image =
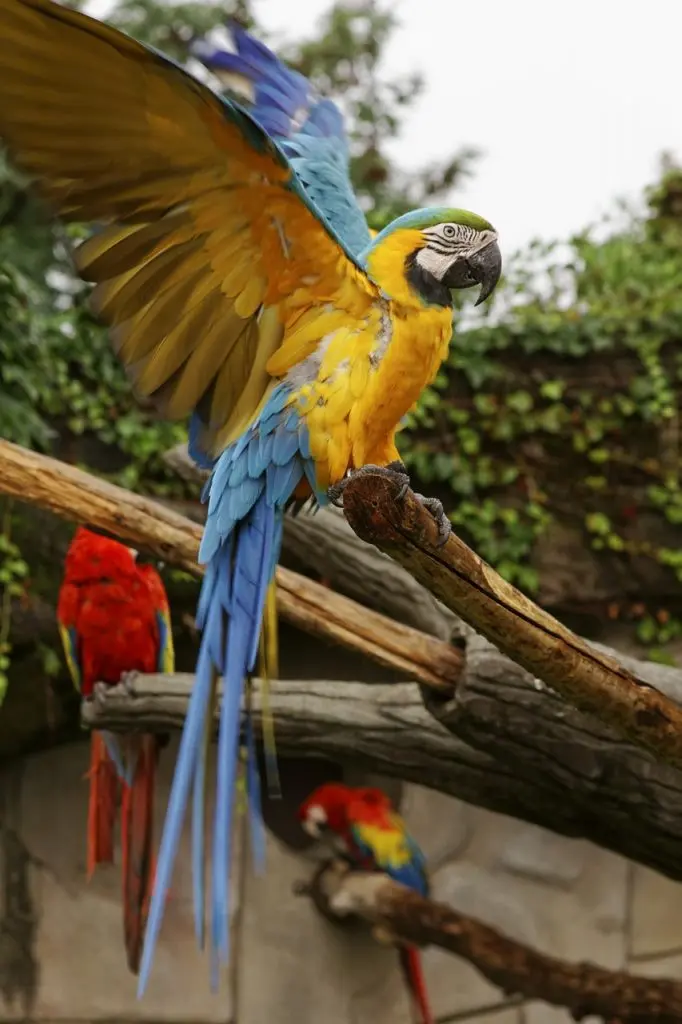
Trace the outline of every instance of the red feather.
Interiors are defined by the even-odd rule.
[[[134,974],[138,973],[148,909],[154,880],[155,860],[153,845],[153,823],[155,774],[158,755],[158,745],[155,736],[147,735],[140,738],[136,768],[131,787],[124,786],[121,813],[121,829],[124,920],[124,934],[129,968]]]
[[[420,953],[416,948],[410,947],[399,948],[400,965],[404,977],[406,986],[410,994],[417,1017],[417,1024],[434,1024],[435,1019],[432,1014],[430,1009],[422,967]]]
[[[161,641],[157,614],[169,608],[162,580],[151,566],[137,566],[134,553],[122,544],[79,527],[66,556],[64,580],[60,592],[57,612],[60,625],[75,635],[82,696],[91,696],[96,681],[116,685],[126,672],[152,673],[158,669]],[[97,864],[113,862],[116,814],[121,790],[121,829],[124,935],[129,968],[137,974],[154,872],[153,837],[154,790],[158,745],[155,735],[132,735],[121,739],[131,753],[137,753],[132,787],[122,784],[100,733],[92,733],[87,845],[87,873],[90,878]]]
[[[298,818],[311,834],[317,834],[321,837],[331,833],[340,840],[346,856],[356,866],[364,870],[382,870],[371,850],[360,846],[354,834],[354,827],[363,824],[393,831],[404,825],[395,813],[389,797],[376,787],[350,787],[340,783],[329,783],[319,787],[303,802],[298,812]],[[416,1024],[434,1024],[435,1019],[430,1009],[419,950],[412,947],[400,947],[398,951],[401,969],[416,1018]],[[418,874],[420,892],[428,891],[428,881],[420,867]],[[385,872],[392,877],[394,873],[389,869]],[[404,882],[399,873],[395,877]]]
[[[114,834],[119,790],[119,779],[115,768],[107,752],[102,736],[97,732],[93,732],[91,738],[90,768],[87,777],[90,783],[89,790],[87,848],[87,876],[89,881],[98,863],[114,863]]]

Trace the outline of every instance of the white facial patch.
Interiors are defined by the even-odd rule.
[[[497,237],[495,232],[490,230],[479,231],[465,225],[453,223],[443,223],[424,230],[423,234],[427,241],[425,246],[417,253],[416,261],[421,268],[440,281],[455,261],[459,259],[465,259],[486,246]]]
[[[324,809],[319,805],[312,805],[308,810],[302,825],[307,834],[316,839],[320,837],[322,830],[327,825],[327,815]]]
[[[444,253],[437,251],[428,245],[417,252],[416,259],[417,264],[424,270],[440,281],[443,277],[453,262],[453,255]]]

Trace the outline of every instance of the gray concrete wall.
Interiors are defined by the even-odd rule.
[[[276,839],[270,838],[267,875],[246,882],[234,978],[217,997],[209,993],[207,962],[196,952],[191,915],[188,844],[183,847],[148,994],[141,1003],[135,999],[135,979],[127,972],[122,943],[119,871],[103,867],[89,884],[84,877],[88,745],[83,743],[37,755],[4,770],[0,779],[2,916],[0,922],[0,1017],[5,1020],[78,1021],[237,1021],[241,1024],[410,1024],[393,950],[378,947],[363,928],[338,929],[318,917],[308,900],[293,896],[292,883],[310,876],[311,855],[296,855]],[[405,787],[402,811],[430,860],[435,896],[547,952],[645,973],[682,977],[682,887],[584,842],[566,839],[416,787]],[[465,963],[434,951],[425,951],[425,969],[435,1011],[440,1021],[470,1021],[478,1024],[568,1024],[569,1015],[540,1004],[512,1005]],[[164,810],[174,754],[164,753],[158,817]]]

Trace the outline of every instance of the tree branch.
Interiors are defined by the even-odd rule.
[[[457,741],[434,721],[423,705],[416,687],[412,683],[382,684],[339,681],[277,680],[269,699],[275,722],[278,750],[282,755],[307,756],[352,761],[378,772],[412,782],[428,785],[497,811],[526,817],[526,809],[534,807],[535,785],[517,781],[512,772],[496,765],[492,758]],[[93,698],[81,704],[81,721],[86,727],[121,732],[138,730],[162,732],[183,726],[194,677],[183,673],[169,675],[136,673],[127,678],[125,685],[110,687],[98,684]],[[260,719],[260,682],[254,679],[253,705],[257,726]],[[219,707],[214,712],[216,731],[219,723]]]
[[[417,688],[410,683],[379,684],[355,682],[277,680],[270,697],[279,750],[283,755],[328,757],[332,760],[359,763],[371,771],[428,786],[480,806],[520,818],[570,836],[582,836],[673,877],[682,879],[682,774],[654,762],[648,753],[625,747],[606,732],[599,733],[575,711],[575,722],[566,724],[559,699],[528,688],[514,678],[508,683],[519,706],[493,704],[502,732],[492,753],[482,744],[477,749],[445,730],[425,709]],[[162,731],[183,726],[194,676],[180,673],[171,676],[137,675],[124,687],[98,687],[96,699],[82,704],[82,721],[87,727],[123,732],[134,730]],[[484,654],[467,665],[467,678],[476,689],[467,720],[478,718],[491,661]],[[257,720],[261,710],[257,680],[253,702]],[[500,670],[510,663],[497,653]],[[561,759],[561,742],[567,751]],[[524,729],[514,733],[519,721]]]
[[[583,712],[592,714],[634,743],[648,749],[673,766],[682,769],[682,709],[625,668],[616,659],[587,643],[512,587],[454,534],[443,547],[438,547],[436,522],[410,490],[399,502],[399,483],[384,476],[369,474],[353,477],[344,492],[344,508],[348,521],[360,538],[374,544],[401,564],[462,619],[483,634],[503,652],[562,695],[564,699]]]
[[[360,540],[347,524],[342,512],[330,506],[311,516],[285,517],[283,551],[331,582],[335,590],[402,623],[449,642],[455,636],[460,637],[467,631],[459,619],[397,563],[374,546]],[[189,455],[186,444],[178,444],[164,454],[164,460],[181,478],[201,486],[209,474],[197,466]]]
[[[281,569],[278,573],[280,609],[294,623],[395,667],[408,679],[423,679],[429,672],[447,681],[458,680],[453,699],[426,702],[438,721],[425,714],[418,691],[412,683],[382,686],[334,682],[297,684],[281,681],[273,690],[280,749],[349,759],[360,758],[372,769],[436,788],[480,806],[512,815],[571,836],[582,836],[676,878],[682,878],[682,774],[660,762],[647,751],[623,741],[618,732],[571,707],[467,627],[465,655],[419,632],[418,657],[409,639],[415,634],[305,578]],[[153,502],[138,497],[64,465],[0,441],[0,488],[71,519],[92,523],[197,573],[194,561],[201,527]],[[286,524],[309,565],[314,559],[334,584],[410,621],[412,616],[443,639],[462,630],[454,615],[430,595],[396,563],[356,537],[338,514],[324,512]],[[682,672],[659,665],[622,659],[633,672],[676,699],[682,694]],[[141,701],[129,699],[125,712],[126,727],[135,727]],[[175,723],[180,726],[186,706],[187,681],[184,700],[178,707]],[[403,584],[412,598],[402,600]]]
[[[300,516],[285,525],[285,549],[295,554],[298,561],[324,575],[333,588],[441,638],[465,636],[465,659],[454,697],[446,701],[426,699],[427,708],[458,740],[484,753],[491,763],[496,793],[507,799],[505,780],[514,775],[520,788],[515,802],[523,807],[521,817],[566,835],[585,837],[675,878],[681,877],[682,835],[682,775],[640,747],[627,743],[615,730],[576,710],[465,624],[393,560],[355,535],[339,511],[323,510],[313,517]],[[651,662],[642,662],[595,643],[594,648],[619,659],[625,667],[678,703],[682,703],[682,671]],[[451,775],[446,771],[447,791],[468,800],[459,790],[455,764]]]
[[[0,440],[0,491],[49,510],[63,518],[92,525],[132,542],[170,563],[179,565],[197,576],[204,571],[196,562],[202,527],[158,503],[127,491],[67,464]],[[364,608],[315,582],[282,567],[277,568],[278,608],[283,617],[302,629],[348,647],[432,689],[451,694],[461,671],[462,657],[457,649]]]
[[[526,945],[509,938],[478,920],[461,914],[447,905],[423,898],[416,893],[380,874],[353,872],[344,864],[336,861],[320,869],[310,885],[298,887],[298,893],[310,895],[325,916],[342,919],[352,915],[387,930],[397,938],[419,946],[433,945],[463,958],[471,964],[489,981],[509,996],[516,994],[568,1009],[576,1021],[592,1016],[624,1024],[678,1024],[682,1018],[682,983],[665,979],[639,977],[622,972],[608,970],[586,962],[574,964],[541,953]]]

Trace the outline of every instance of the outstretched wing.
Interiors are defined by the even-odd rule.
[[[13,159],[63,219],[98,224],[100,229],[79,247],[75,256],[81,277],[96,284],[93,294],[94,309],[112,329],[114,343],[139,393],[152,399],[169,418],[183,418],[197,408],[207,428],[204,451],[218,451],[242,431],[261,402],[269,384],[267,365],[284,333],[277,307],[286,298],[288,307],[330,301],[353,316],[362,315],[378,292],[304,188],[281,149],[243,109],[223,100],[168,59],[101,22],[49,0],[0,0],[0,133]]]
[[[232,20],[193,45],[192,52],[224,85],[249,97],[251,114],[271,137],[277,141],[290,161],[307,193],[326,216],[348,249],[357,254],[363,251],[371,241],[371,234],[352,187],[349,174],[349,145],[341,112],[331,100],[321,98],[302,74],[288,67],[266,46]]]

